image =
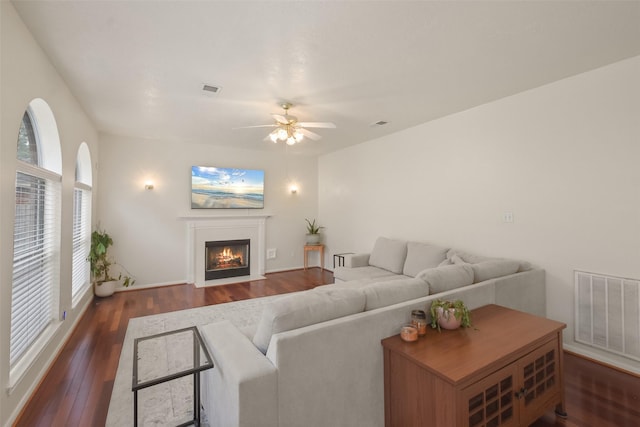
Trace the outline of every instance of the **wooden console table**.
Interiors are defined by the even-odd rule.
[[[317,251],[319,252],[321,267],[324,271],[324,245],[322,244],[306,244],[304,247],[304,269],[306,270],[308,267],[308,253],[311,251]]]
[[[562,359],[562,330],[567,326],[562,323],[495,305],[488,305],[472,311],[472,327],[453,331],[429,329],[426,336],[413,343],[402,342],[399,335],[384,339],[385,425],[406,427],[489,426],[527,426],[555,406],[557,415],[565,416]]]

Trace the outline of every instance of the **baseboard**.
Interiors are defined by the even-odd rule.
[[[299,266],[295,267],[296,266],[292,267],[289,267],[277,269],[270,269],[265,271],[265,274],[274,273],[280,273],[298,270],[305,268],[303,266]]]
[[[241,276],[219,279],[205,281],[205,284],[194,284],[195,288],[199,288],[217,286],[224,285],[240,283],[248,282],[252,281],[263,280],[266,278],[261,275],[250,275],[248,276]]]
[[[122,292],[133,291],[143,289],[160,287],[180,285],[182,284],[189,283],[186,279],[181,281],[169,282],[151,284],[137,285],[132,285],[128,287],[120,287],[115,289],[115,292]]]
[[[564,350],[577,356],[590,360],[594,362],[636,377],[640,377],[640,367],[637,362],[630,360],[628,362],[619,359],[615,357],[611,357],[601,352],[593,351],[576,345],[564,343],[563,348]]]
[[[273,269],[267,270],[265,274],[276,273],[291,272],[289,271],[303,270],[305,266],[298,266],[296,267],[290,267],[279,269]],[[310,269],[321,269],[321,267],[319,266],[311,266],[307,268]],[[325,267],[323,270],[332,273],[334,272],[332,270]]]

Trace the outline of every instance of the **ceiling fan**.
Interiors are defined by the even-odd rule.
[[[269,127],[276,128],[266,136],[265,140],[270,140],[275,143],[279,141],[284,141],[290,146],[302,141],[306,137],[314,141],[321,139],[321,136],[304,128],[336,128],[335,123],[325,122],[299,122],[296,117],[288,114],[289,110],[293,105],[287,102],[280,105],[284,110],[284,114],[272,114],[272,118],[276,121],[272,124],[241,127],[236,129]]]

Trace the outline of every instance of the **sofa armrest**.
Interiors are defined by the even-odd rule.
[[[214,367],[201,373],[201,402],[211,427],[231,427],[278,426],[277,369],[253,344],[250,340],[227,320],[198,327],[213,359]]]
[[[349,268],[364,267],[369,265],[369,261],[370,253],[363,253],[361,254],[351,254],[345,256],[345,261],[344,266]]]

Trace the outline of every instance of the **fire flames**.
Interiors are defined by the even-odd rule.
[[[208,270],[223,269],[229,268],[244,267],[244,255],[242,249],[238,249],[235,253],[230,247],[224,247],[223,249],[216,252],[211,252],[209,256],[209,266]]]

